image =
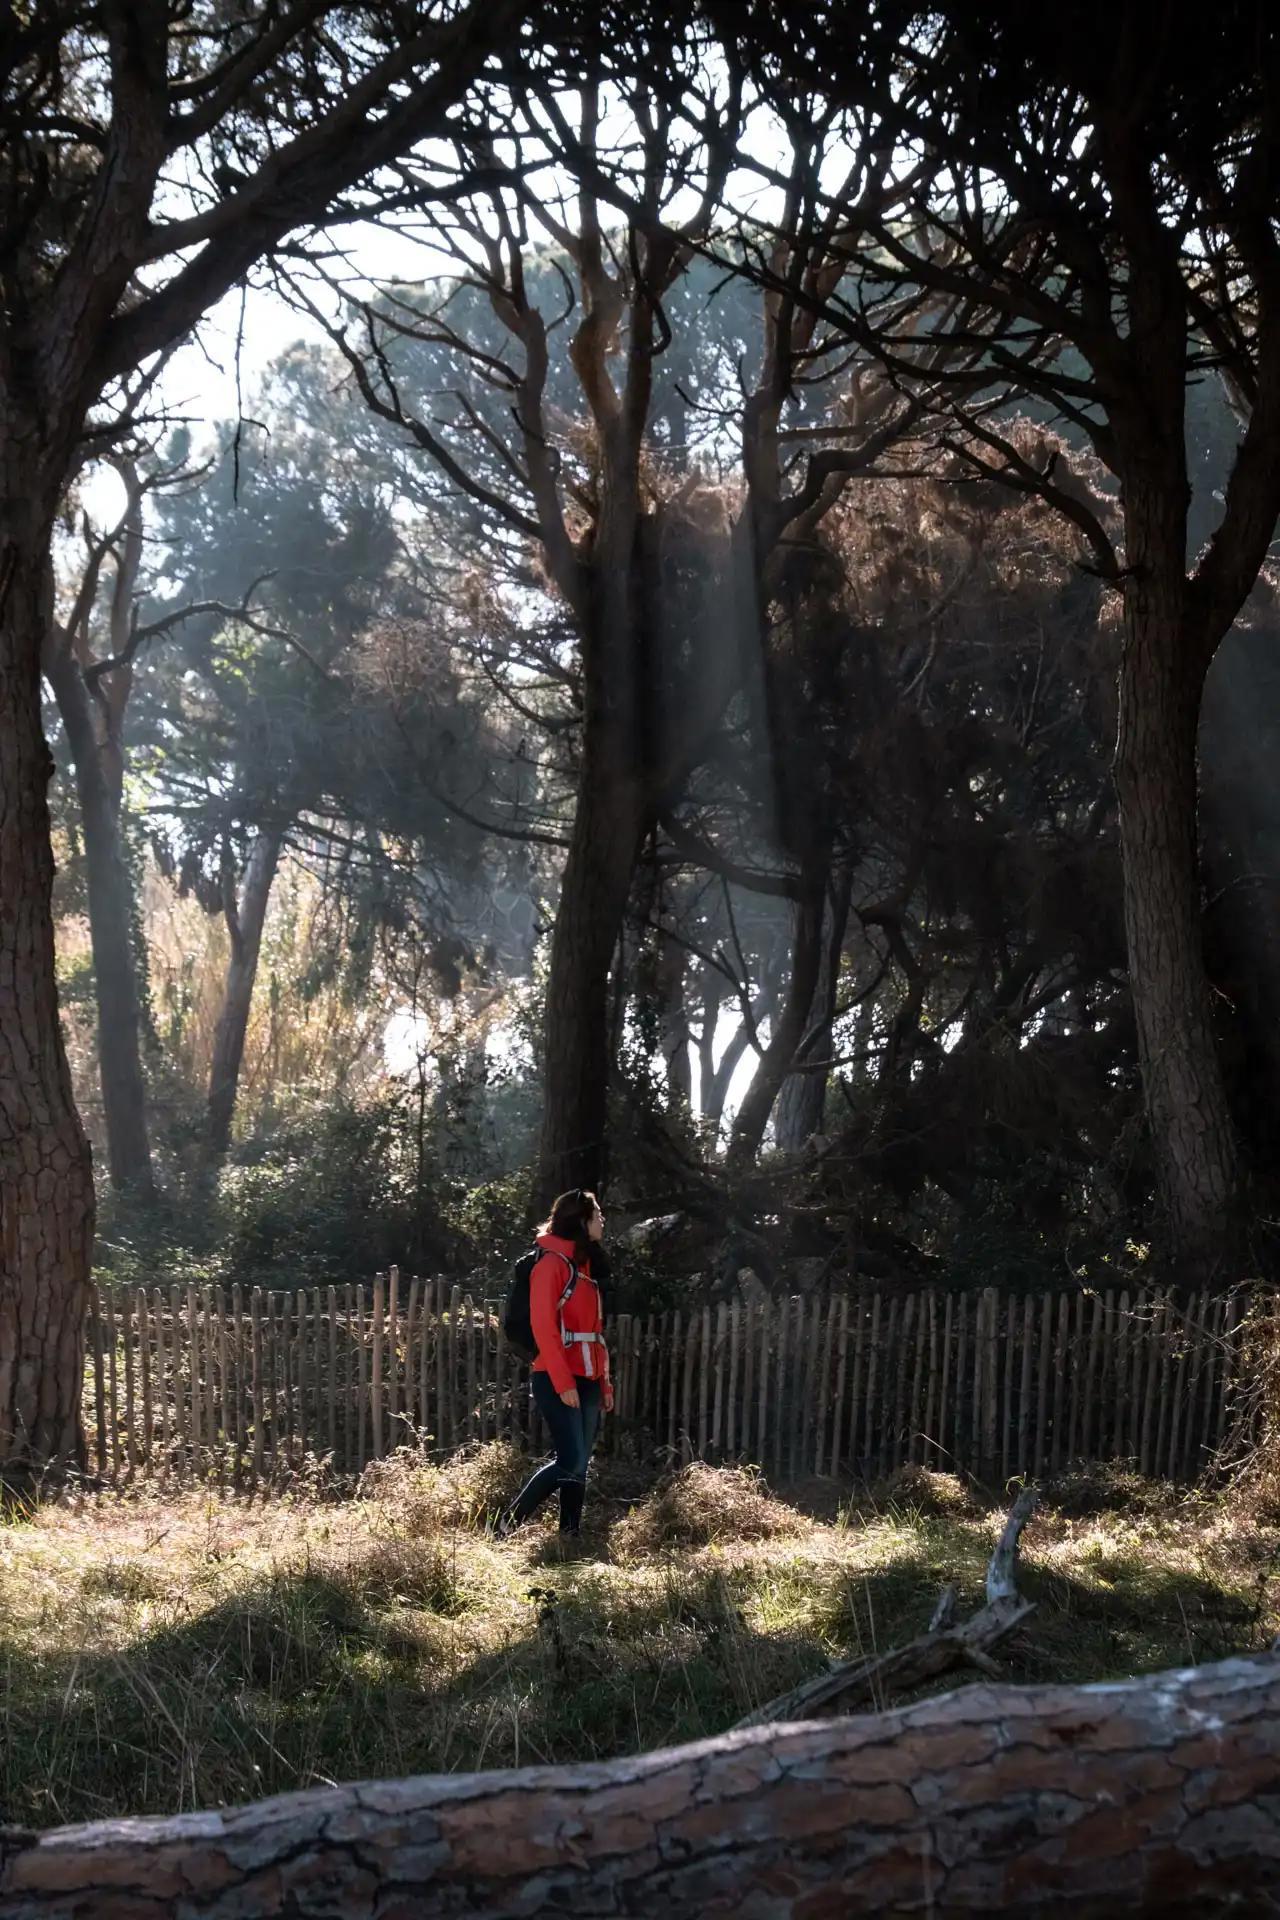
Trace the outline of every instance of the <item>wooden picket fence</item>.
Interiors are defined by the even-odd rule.
[[[751,1460],[780,1482],[815,1475],[871,1476],[911,1462],[995,1479],[1052,1473],[1073,1462],[1131,1461],[1144,1473],[1191,1481],[1209,1468],[1246,1408],[1240,1334],[1247,1300],[1244,1290],[1180,1298],[1157,1289],[1041,1292],[884,1288],[877,1292],[828,1293],[614,1317],[607,1328],[618,1405],[601,1444],[634,1459]],[[346,1475],[408,1443],[439,1453],[499,1437],[539,1451],[545,1445],[529,1396],[527,1370],[504,1345],[498,1304],[438,1280],[403,1280],[396,1268],[367,1286],[303,1288],[291,1293],[182,1287],[102,1291],[92,1305],[87,1345],[85,1414],[91,1465],[108,1481],[160,1474],[269,1485],[320,1461]]]

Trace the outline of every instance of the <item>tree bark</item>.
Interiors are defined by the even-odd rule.
[[[826,889],[824,872],[810,877],[796,906],[790,977],[781,1009],[735,1119],[728,1157],[729,1165],[740,1168],[748,1165],[758,1152],[779,1093],[804,1037],[818,982],[823,954],[823,927]]]
[[[39,164],[45,77],[65,78],[63,38],[78,28],[70,16],[58,15],[40,41],[45,68],[16,112],[14,136],[28,154],[13,177],[22,211],[11,229],[0,352],[0,1468],[78,1457],[82,1322],[89,1276],[94,1214],[90,1148],[74,1110],[55,993],[47,784],[52,763],[41,732],[39,698],[47,622],[42,593],[58,499],[78,463],[84,418],[108,384],[178,340],[287,233],[324,217],[351,184],[440,129],[474,77],[520,22],[520,10],[505,0],[460,11],[437,33],[404,32],[354,83],[319,88],[312,121],[298,138],[265,142],[262,158],[216,208],[185,218],[152,220],[154,196],[179,119],[169,87],[172,22],[164,6],[137,4],[104,9],[83,110],[93,127],[82,150],[101,155],[95,170],[60,181]],[[320,7],[264,25],[184,123],[188,140],[206,111],[205,135],[243,115],[265,127],[260,103],[299,56],[306,63]],[[296,97],[311,99],[305,76]]]
[[[688,973],[688,955],[686,949],[659,930],[660,949],[657,984],[660,1008],[660,1048],[666,1071],[667,1108],[674,1114],[687,1117],[692,1109],[692,1081],[691,1034],[686,996]]]
[[[286,1795],[237,1809],[73,1827],[41,1835],[0,1834],[0,1916],[5,1920],[128,1920],[177,1912],[195,1919],[387,1920],[471,1914],[497,1920],[557,1915],[806,1920],[864,1915],[1005,1916],[1224,1915],[1272,1912],[1280,1895],[1280,1661],[1266,1656],[1094,1687],[979,1685],[887,1713],[738,1732],[686,1747],[596,1764],[369,1783]]]
[[[62,648],[47,669],[73,758],[85,845],[89,917],[95,980],[99,1064],[110,1178],[113,1186],[151,1194],[154,1184],[147,1123],[147,1101],[140,1046],[141,1024],[133,936],[132,887],[121,844],[118,790],[113,791],[93,722],[91,698],[80,665],[68,648]]]
[[[233,880],[228,885],[226,916],[231,945],[224,1000],[215,1033],[209,1083],[207,1137],[210,1160],[221,1158],[229,1146],[264,924],[284,838],[282,829],[274,828],[259,831],[248,859],[240,899],[236,900]]]
[[[36,513],[14,510],[8,522],[19,536],[0,550],[0,1478],[19,1483],[36,1464],[79,1464],[82,1454],[80,1403],[83,1381],[83,1330],[95,1224],[90,1146],[76,1112],[58,1012],[51,899],[53,868],[46,789],[54,765],[41,727],[40,682],[47,614],[45,587],[49,530]],[[23,497],[13,486],[4,504],[12,506]]]
[[[1225,1081],[1214,1038],[1206,969],[1197,840],[1196,744],[1200,702],[1207,665],[1188,618],[1184,564],[1185,494],[1132,472],[1126,479],[1125,514],[1130,573],[1125,592],[1125,643],[1120,673],[1118,730],[1114,764],[1130,975],[1147,1109],[1174,1254],[1187,1264],[1210,1269],[1230,1253],[1236,1227],[1237,1155]]]
[[[1274,1012],[1280,1001],[1280,895],[1275,884],[1274,848],[1280,844],[1280,667],[1273,631],[1251,627],[1233,631],[1218,650],[1206,680],[1199,735],[1201,778],[1201,856],[1208,901],[1209,947],[1216,961],[1210,975],[1232,1003],[1239,1026],[1238,1046],[1248,1074],[1237,1071],[1232,1083],[1233,1108],[1249,1138],[1251,1163],[1269,1180],[1280,1167],[1280,1027]]]
[[[781,1152],[798,1152],[822,1129],[828,1073],[822,1064],[831,1058],[833,1020],[836,1006],[841,961],[850,908],[852,869],[845,866],[834,875],[828,899],[818,980],[808,1018],[808,1026],[795,1055],[795,1066],[779,1090],[774,1115],[775,1138]]]
[[[605,1146],[610,1065],[609,977],[645,825],[637,784],[596,763],[601,756],[596,741],[584,741],[584,766],[554,926],[544,1016],[544,1100],[538,1171],[538,1204],[548,1204],[558,1193],[576,1187],[598,1188],[606,1176]]]

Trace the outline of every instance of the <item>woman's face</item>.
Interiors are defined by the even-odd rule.
[[[590,1217],[587,1223],[587,1230],[588,1238],[593,1242],[600,1242],[603,1237],[605,1221],[603,1212],[597,1207]]]

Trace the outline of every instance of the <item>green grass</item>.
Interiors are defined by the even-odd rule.
[[[546,1527],[497,1545],[483,1535],[482,1517],[515,1483],[524,1465],[497,1446],[441,1471],[403,1458],[370,1475],[362,1498],[329,1505],[310,1494],[258,1502],[152,1490],[44,1507],[0,1534],[0,1822],[36,1824],[236,1802],[288,1788],[348,1778],[598,1758],[715,1733],[833,1659],[898,1643],[925,1626],[944,1581],[958,1585],[962,1606],[975,1603],[1004,1507],[971,1499],[957,1481],[917,1472],[838,1505],[830,1484],[788,1505],[747,1474],[694,1467],[657,1490],[615,1478],[593,1494],[587,1557],[559,1565]],[[1224,1507],[1115,1478],[1053,1487],[1025,1537],[1022,1586],[1039,1611],[1004,1661],[1013,1680],[1096,1680],[1263,1647],[1280,1631],[1279,1530]]]

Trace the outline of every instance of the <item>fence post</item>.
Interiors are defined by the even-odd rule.
[[[344,1342],[342,1378],[343,1382],[343,1467],[349,1474],[354,1467],[358,1443],[354,1372],[356,1367],[354,1336],[354,1284],[347,1282],[344,1289]]]
[[[1221,1450],[1228,1436],[1228,1423],[1232,1400],[1232,1390],[1235,1384],[1237,1349],[1236,1335],[1240,1317],[1240,1295],[1234,1289],[1227,1298],[1223,1322],[1221,1382],[1219,1396],[1216,1449]]]
[[[119,1399],[119,1360],[115,1351],[115,1298],[108,1280],[101,1297],[107,1310],[107,1390],[111,1404],[111,1478],[118,1481],[121,1474],[121,1403]]]
[[[465,1400],[462,1436],[464,1442],[475,1440],[477,1429],[477,1373],[475,1348],[476,1318],[473,1297],[469,1291],[463,1297],[462,1307],[463,1319],[462,1324],[465,1329],[464,1349],[465,1371]]]
[[[1173,1366],[1173,1392],[1169,1409],[1169,1450],[1165,1471],[1171,1480],[1176,1480],[1182,1462],[1178,1457],[1178,1439],[1182,1433],[1182,1391],[1186,1385],[1186,1362],[1192,1338],[1190,1319],[1196,1308],[1196,1297],[1193,1293],[1184,1311],[1175,1307],[1178,1348],[1175,1359],[1170,1359]]]
[[[480,1331],[480,1356],[481,1364],[480,1391],[481,1441],[486,1442],[495,1435],[497,1413],[496,1406],[491,1408],[491,1401],[496,1398],[491,1392],[491,1376],[496,1371],[499,1358],[491,1346],[491,1314],[488,1300],[482,1296],[480,1303],[481,1324]]]
[[[724,1449],[726,1458],[733,1461],[738,1455],[738,1432],[737,1405],[739,1376],[741,1301],[736,1292],[728,1310],[729,1326],[729,1355],[725,1410]]]
[[[495,1436],[496,1412],[493,1378],[499,1362],[491,1342],[492,1322],[488,1298],[482,1295],[479,1304],[480,1318],[480,1438],[486,1443]]]
[[[790,1313],[790,1299],[785,1296],[775,1303],[777,1331],[776,1342],[776,1393],[773,1414],[772,1454],[774,1475],[780,1480],[784,1470],[784,1452],[785,1428],[790,1416],[787,1368]]]
[[[353,1330],[357,1367],[357,1396],[356,1409],[357,1443],[356,1463],[358,1472],[363,1473],[369,1458],[367,1435],[370,1430],[369,1377],[369,1354],[365,1334],[364,1283],[357,1283],[354,1293],[354,1317]]]
[[[1103,1302],[1101,1294],[1095,1292],[1092,1297],[1089,1315],[1090,1323],[1085,1374],[1082,1438],[1082,1457],[1093,1458],[1093,1446],[1095,1391],[1095,1378],[1100,1354]]]
[[[385,1282],[382,1273],[374,1275],[370,1330],[371,1348],[371,1379],[370,1383],[371,1407],[372,1449],[374,1460],[380,1460],[384,1454],[383,1412],[383,1337],[385,1306]]]
[[[220,1417],[222,1436],[219,1471],[220,1476],[225,1472],[225,1452],[233,1439],[232,1406],[229,1376],[229,1348],[227,1318],[227,1300],[224,1292],[220,1287],[217,1296],[217,1325]]]
[[[136,1334],[134,1326],[133,1301],[129,1288],[121,1291],[119,1304],[122,1334],[122,1354],[125,1384],[126,1414],[126,1452],[130,1481],[136,1476],[138,1465],[138,1450],[136,1430],[135,1373]]]
[[[1200,1450],[1202,1466],[1207,1467],[1213,1452],[1217,1399],[1215,1392],[1215,1379],[1220,1381],[1225,1361],[1221,1345],[1227,1309],[1226,1296],[1220,1296],[1213,1301],[1209,1317],[1208,1346]]]
[[[1132,1374],[1128,1397],[1131,1415],[1128,1451],[1137,1464],[1141,1459],[1141,1423],[1144,1406],[1143,1386],[1146,1366],[1150,1356],[1150,1338],[1151,1316],[1148,1310],[1151,1297],[1145,1287],[1139,1292],[1134,1308]]]
[[[263,1478],[264,1451],[262,1369],[261,1288],[255,1284],[250,1293],[249,1364],[249,1411],[251,1430],[251,1477],[256,1486]]]
[[[724,1408],[724,1387],[726,1366],[727,1322],[727,1308],[725,1302],[719,1302],[716,1310],[713,1353],[714,1379],[709,1442],[711,1458],[721,1455]]]
[[[916,1294],[915,1319],[915,1347],[909,1410],[906,1458],[911,1462],[923,1461],[925,1442],[924,1430],[925,1426],[923,1399],[926,1390],[925,1359],[927,1344],[928,1307],[932,1296],[930,1289]]]
[[[406,1430],[417,1428],[417,1369],[415,1361],[415,1351],[419,1328],[420,1282],[416,1276],[410,1279],[406,1317],[403,1408]]]
[[[1000,1381],[997,1376],[1000,1365],[1000,1333],[998,1329],[998,1314],[1000,1310],[1000,1297],[992,1285],[984,1287],[984,1367],[983,1422],[983,1472],[988,1480],[994,1480],[999,1455],[996,1449],[996,1418],[1000,1412]]]
[[[796,1480],[807,1472],[810,1455],[812,1431],[818,1403],[817,1360],[820,1349],[819,1333],[820,1297],[815,1293],[812,1304],[801,1294],[796,1301],[796,1362],[794,1370],[794,1389],[799,1401],[798,1416],[792,1424],[791,1474]]]
[[[753,1310],[759,1321],[759,1350],[757,1404],[757,1429],[755,1439],[755,1459],[763,1472],[765,1468],[769,1435],[768,1426],[768,1400],[770,1376],[770,1361],[772,1345],[771,1328],[775,1303],[766,1295],[758,1300]]]
[[[878,1471],[882,1474],[891,1471],[894,1465],[900,1421],[899,1411],[901,1382],[899,1323],[903,1308],[901,1294],[895,1289],[889,1299],[884,1340],[878,1368],[882,1381],[880,1419],[880,1440],[877,1459]]]
[[[398,1442],[399,1394],[399,1267],[393,1263],[389,1268],[388,1285],[387,1369],[387,1394],[388,1398],[387,1423],[390,1446],[393,1451]]]
[[[1159,1375],[1160,1342],[1163,1308],[1163,1295],[1157,1290],[1153,1295],[1148,1331],[1144,1389],[1141,1398],[1141,1424],[1137,1451],[1139,1470],[1144,1476],[1149,1476],[1153,1454],[1154,1420]]]
[[[928,1350],[928,1375],[925,1396],[923,1424],[924,1431],[920,1458],[927,1467],[937,1455],[937,1422],[939,1371],[939,1343],[937,1290],[932,1286],[927,1290]]]
[[[431,1310],[432,1333],[434,1348],[436,1387],[436,1401],[434,1417],[434,1437],[437,1450],[445,1446],[447,1395],[446,1391],[446,1343],[445,1300],[443,1282],[435,1279],[431,1284],[432,1305]]]
[[[1013,1418],[1013,1385],[1017,1348],[1015,1304],[1011,1296],[1005,1293],[997,1297],[996,1321],[992,1336],[996,1344],[997,1367],[1003,1355],[1001,1419],[1000,1468],[1002,1482],[1007,1482],[1010,1475],[1014,1425]],[[1004,1309],[1003,1325],[1000,1318],[1001,1305]]]
[[[153,1410],[151,1400],[151,1369],[149,1316],[145,1288],[138,1287],[134,1297],[138,1362],[138,1380],[141,1421],[140,1466],[143,1475],[150,1473],[154,1434]]]
[[[741,1302],[742,1366],[743,1381],[738,1446],[739,1455],[748,1460],[753,1459],[752,1425],[755,1408],[755,1369],[756,1303],[745,1297]]]
[[[699,1322],[696,1310],[691,1307],[684,1335],[684,1347],[681,1355],[682,1369],[679,1436],[682,1462],[692,1460],[694,1449],[693,1418],[693,1380],[696,1349],[696,1332]]]
[[[894,1384],[891,1438],[891,1450],[888,1463],[891,1471],[900,1468],[909,1456],[910,1393],[913,1350],[912,1336],[916,1317],[917,1295],[912,1289],[900,1303],[895,1296],[891,1317],[889,1358]]]
[[[207,1473],[217,1437],[216,1385],[212,1331],[212,1286],[207,1282],[200,1291],[197,1305],[198,1336],[202,1357],[202,1404],[201,1413],[205,1452],[205,1469]]]
[[[966,1395],[967,1381],[966,1366],[968,1339],[968,1294],[963,1291],[958,1295],[956,1313],[956,1348],[954,1365],[953,1388],[954,1404],[952,1446],[953,1458],[958,1469],[964,1472],[973,1465],[966,1441]]]
[[[295,1301],[296,1319],[296,1364],[295,1368],[297,1455],[299,1462],[304,1463],[309,1453],[313,1451],[313,1438],[310,1401],[311,1355],[310,1343],[314,1338],[314,1314],[309,1310],[311,1303],[310,1291],[304,1285],[297,1289]]]
[[[1177,1311],[1171,1289],[1166,1288],[1162,1301],[1158,1339],[1159,1363],[1159,1374],[1157,1386],[1157,1411],[1152,1471],[1159,1475],[1165,1455],[1169,1419],[1173,1410],[1174,1394],[1174,1342],[1176,1338]]]
[[[875,1394],[881,1373],[881,1292],[878,1285],[871,1297],[871,1323],[865,1327],[865,1366],[862,1385],[862,1471],[868,1475],[874,1471],[879,1447],[875,1430]],[[858,1322],[858,1355],[864,1353],[864,1327]]]
[[[1034,1468],[1037,1480],[1043,1475],[1046,1457],[1047,1422],[1051,1388],[1053,1299],[1051,1294],[1045,1293],[1041,1301],[1040,1354]]]
[[[232,1429],[234,1437],[234,1479],[238,1485],[242,1479],[245,1444],[245,1345],[243,1314],[243,1295],[240,1283],[235,1282],[231,1291],[231,1348],[234,1374],[232,1386]]]
[[[830,1475],[834,1479],[838,1476],[841,1459],[841,1435],[843,1427],[848,1370],[848,1342],[849,1296],[846,1290],[840,1295],[836,1369],[831,1422]]]
[[[270,1441],[270,1461],[266,1470],[273,1481],[278,1475],[281,1460],[280,1407],[277,1386],[277,1299],[274,1290],[266,1289],[263,1296],[263,1341],[262,1390],[264,1450],[268,1433]]]
[[[99,1289],[95,1286],[91,1292],[92,1335],[94,1362],[94,1390],[98,1476],[105,1476],[107,1464],[108,1450],[104,1369],[104,1350],[102,1301]]]
[[[451,1449],[458,1444],[460,1425],[458,1402],[460,1397],[459,1340],[461,1305],[461,1289],[455,1285],[450,1289],[448,1315],[448,1390],[445,1410],[448,1422],[447,1443]]]
[[[181,1296],[177,1283],[171,1283],[169,1292],[171,1369],[173,1398],[173,1423],[176,1446],[175,1470],[184,1477],[188,1470],[188,1452],[190,1433],[187,1398],[184,1383],[183,1360],[189,1360],[190,1344],[181,1341]]]
[[[421,1284],[419,1303],[419,1350],[417,1368],[418,1396],[418,1427],[425,1443],[429,1431],[429,1376],[428,1367],[431,1299],[432,1291],[430,1284]]]
[[[1206,1286],[1192,1304],[1193,1323],[1189,1333],[1193,1336],[1184,1427],[1182,1474],[1188,1481],[1196,1478],[1199,1464],[1196,1415],[1200,1400],[1208,1351],[1207,1330],[1209,1318],[1210,1295]]]
[[[1082,1292],[1077,1292],[1071,1304],[1071,1323],[1067,1363],[1069,1395],[1066,1460],[1070,1462],[1079,1458],[1079,1427],[1085,1365],[1084,1298]]]
[[[947,1444],[948,1421],[952,1388],[952,1339],[955,1304],[953,1292],[948,1287],[944,1298],[939,1393],[935,1423],[935,1448],[941,1467],[955,1466],[953,1451]]]
[[[160,1420],[160,1442],[164,1472],[168,1473],[170,1465],[170,1421],[167,1382],[166,1344],[164,1321],[164,1301],[161,1289],[156,1285],[151,1292],[151,1316],[154,1345],[153,1376],[153,1390],[157,1400]]]

